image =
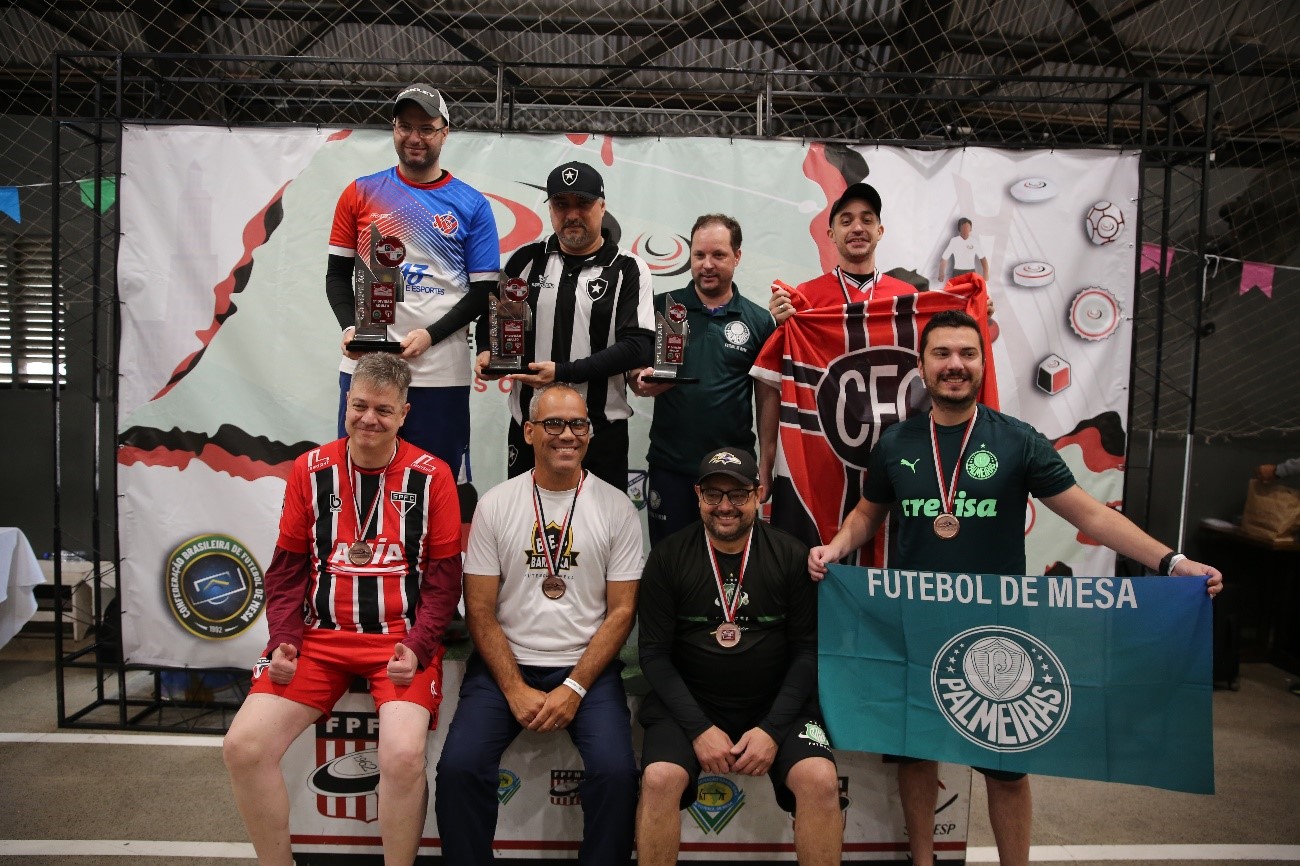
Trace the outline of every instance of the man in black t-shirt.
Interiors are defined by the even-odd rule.
[[[755,519],[764,492],[754,457],[741,449],[723,448],[704,456],[696,485],[701,521],[673,534],[652,549],[642,576],[639,615],[641,665],[653,692],[644,700],[639,719],[644,729],[642,792],[636,821],[639,865],[675,864],[680,843],[680,811],[695,800],[699,773],[769,775],[780,807],[795,814],[795,844],[798,861],[805,866],[839,864],[844,825],[839,805],[838,777],[816,698],[816,586],[805,578],[806,547],[791,536]]]

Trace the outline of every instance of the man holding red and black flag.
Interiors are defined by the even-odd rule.
[[[813,547],[829,541],[859,499],[870,452],[884,429],[917,413],[928,402],[916,368],[920,334],[930,316],[942,310],[962,310],[979,321],[987,344],[988,297],[983,279],[974,273],[956,277],[939,290],[919,292],[912,284],[879,272],[876,266],[876,248],[884,234],[879,193],[870,184],[854,183],[830,206],[828,234],[838,252],[836,268],[793,289],[775,287],[768,308],[780,326],[764,347],[750,374],[779,393],[779,401],[760,400],[759,434],[764,482],[772,486],[772,522]],[[979,397],[987,405],[998,406],[991,357]],[[863,552],[860,564],[881,564],[886,549],[884,532],[876,546]],[[779,437],[781,459],[773,465]]]

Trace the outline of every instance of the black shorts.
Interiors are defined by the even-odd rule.
[[[1022,772],[1002,771],[989,768],[974,767],[972,768],[986,777],[999,781],[1012,782],[1025,778],[1027,774]],[[887,763],[917,763],[928,759],[917,758],[887,754],[882,756],[883,760]]]
[[[645,731],[641,753],[643,767],[656,762],[666,762],[685,768],[689,778],[678,808],[686,809],[696,800],[700,766],[690,739],[657,696],[652,693],[643,700],[638,720]],[[826,734],[818,703],[815,697],[807,702],[782,742],[777,743],[777,752],[768,774],[779,807],[792,814],[795,809],[795,796],[784,783],[796,763],[811,757],[820,757],[835,762]],[[735,742],[762,719],[730,718],[705,708],[706,715]]]

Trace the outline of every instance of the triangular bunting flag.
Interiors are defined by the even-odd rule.
[[[116,201],[116,183],[114,179],[105,178],[99,181],[100,201],[100,212],[105,213]],[[84,205],[91,208],[95,207],[95,181],[91,179],[84,179],[77,182],[80,189],[80,196]]]
[[[0,212],[10,216],[16,223],[21,223],[20,204],[18,191],[18,187],[0,187]]]
[[[1239,289],[1239,295],[1244,295],[1253,288],[1259,288],[1264,295],[1271,299],[1272,295],[1275,270],[1273,265],[1247,261],[1242,263],[1242,271]]]
[[[1138,273],[1143,273],[1149,270],[1158,270],[1163,274],[1167,275],[1173,261],[1175,250],[1171,247],[1165,248],[1164,263],[1163,269],[1160,264],[1161,256],[1161,245],[1157,243],[1143,243],[1142,248],[1141,263]]]

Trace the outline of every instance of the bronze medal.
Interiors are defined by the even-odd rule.
[[[737,646],[741,639],[741,631],[735,623],[727,622],[720,625],[715,633],[715,637],[718,644],[724,648],[731,648]]]
[[[959,533],[960,527],[960,522],[955,516],[949,513],[942,513],[933,521],[933,530],[936,536],[945,540],[954,538]]]
[[[542,582],[542,592],[548,598],[553,600],[561,598],[567,592],[567,585],[563,579],[557,576],[552,575],[545,578]]]
[[[358,566],[369,564],[373,555],[372,547],[363,541],[356,541],[348,549],[348,558],[351,563]]]

